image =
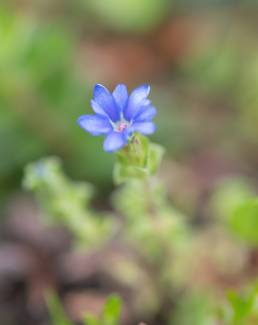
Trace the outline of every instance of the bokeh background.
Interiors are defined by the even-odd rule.
[[[94,83],[102,83],[111,89],[118,83],[125,83],[131,89],[142,83],[152,84],[151,99],[158,109],[156,134],[151,138],[166,147],[166,155],[160,171],[160,175],[168,191],[168,197],[175,207],[185,214],[194,228],[209,228],[221,207],[220,203],[229,196],[229,200],[250,188],[256,193],[258,177],[258,7],[257,1],[145,0],[2,0],[0,6],[0,211],[1,233],[0,256],[0,323],[4,325],[48,324],[41,306],[40,292],[46,281],[56,285],[61,281],[49,276],[53,263],[49,261],[49,251],[56,249],[56,254],[67,250],[70,242],[63,233],[39,228],[33,221],[38,208],[33,198],[22,189],[22,177],[26,164],[46,156],[53,155],[61,158],[66,172],[72,179],[87,181],[96,186],[94,205],[99,210],[110,210],[109,192],[113,188],[112,177],[113,156],[102,151],[102,139],[91,137],[80,129],[76,123],[78,116],[91,111],[89,104]],[[103,301],[102,294],[88,294],[84,297],[73,295],[67,297],[66,303],[75,320],[79,320],[78,313],[83,309],[97,310]],[[28,280],[27,275],[35,255],[38,255],[39,271]],[[203,270],[208,282],[224,282],[219,278],[214,280],[210,266]],[[94,285],[94,275],[83,284],[87,289],[96,286],[101,293],[102,284]],[[95,259],[88,272],[95,275]],[[134,316],[125,322],[132,324],[138,316]],[[220,184],[226,184],[221,193],[217,192]],[[150,317],[149,322],[155,324],[155,317]],[[211,239],[207,234],[206,243]]]

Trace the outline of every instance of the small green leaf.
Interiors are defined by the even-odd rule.
[[[247,291],[242,292],[238,294],[234,292],[229,292],[227,296],[228,298],[228,305],[224,305],[224,315],[223,320],[226,321],[222,324],[229,325],[250,325],[257,324],[258,316],[257,300],[258,298],[258,287],[256,284],[252,284],[252,287]]]
[[[62,305],[58,297],[55,293],[51,292],[49,292],[46,296],[46,300],[50,316],[52,324],[53,325],[72,325],[72,324],[66,315],[66,314]]]
[[[107,300],[104,307],[102,318],[104,324],[107,325],[116,325],[118,324],[121,313],[122,303],[121,304],[121,299],[116,295],[111,295]]]
[[[95,315],[89,313],[87,314],[86,315],[84,319],[84,325],[101,325],[101,323]]]
[[[258,245],[258,199],[249,199],[244,202],[238,206],[232,214],[229,220],[229,224],[232,231],[241,239],[252,245]]]

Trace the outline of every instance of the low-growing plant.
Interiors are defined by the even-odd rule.
[[[219,292],[205,293],[202,277],[194,273],[194,265],[202,263],[195,251],[197,245],[196,234],[184,215],[174,208],[167,199],[165,187],[157,174],[165,150],[160,145],[152,143],[146,136],[152,134],[156,129],[153,119],[156,114],[156,109],[148,98],[150,87],[146,85],[139,86],[129,95],[125,85],[119,84],[111,94],[103,85],[96,85],[91,105],[95,114],[82,116],[77,120],[80,126],[94,136],[105,135],[104,150],[115,154],[116,159],[113,176],[114,182],[118,187],[112,195],[112,201],[115,212],[99,214],[89,206],[93,191],[90,185],[71,181],[63,173],[59,160],[55,158],[43,159],[26,167],[24,183],[25,188],[34,192],[48,221],[66,226],[74,235],[78,242],[89,250],[98,246],[100,249],[117,237],[120,243],[134,252],[134,257],[126,256],[112,260],[112,267],[107,271],[125,284],[130,286],[133,291],[133,310],[143,317],[157,314],[167,305],[172,311],[161,320],[167,324],[212,325],[218,324],[229,325],[255,324],[257,297],[257,289],[245,298],[234,294],[230,295],[229,304],[225,299],[218,303],[220,297],[225,295],[225,288],[219,288]],[[258,244],[257,228],[258,208],[257,200],[251,190],[240,186],[238,191],[225,191],[223,195],[217,194],[213,201],[213,205],[222,216],[216,225],[223,225],[244,242],[251,249]],[[112,296],[107,300],[100,318],[90,313],[85,316],[84,323],[88,325],[118,325],[121,305],[118,296]],[[47,300],[54,325],[69,325],[70,323],[57,297],[51,293]],[[209,260],[215,259],[217,242],[212,242],[213,247],[208,251]],[[229,245],[221,260],[229,259],[232,251]],[[230,304],[230,313],[220,312]],[[124,221],[122,227],[117,215],[122,216]],[[234,240],[228,234],[231,245]],[[201,286],[197,295],[196,287]],[[226,193],[228,199],[224,207]],[[207,285],[212,286],[212,278]],[[221,222],[225,213],[227,218]],[[214,273],[221,271],[215,268]],[[179,303],[174,297],[179,297]]]

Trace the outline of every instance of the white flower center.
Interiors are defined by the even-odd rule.
[[[121,120],[116,123],[114,128],[115,130],[116,131],[120,133],[124,131],[130,124],[129,122],[128,124],[128,122],[124,120]]]

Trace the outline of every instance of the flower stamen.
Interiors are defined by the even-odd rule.
[[[115,126],[115,131],[119,132],[119,133],[123,132],[127,127],[128,129],[129,123],[127,121],[123,120],[122,120],[118,122],[117,122]]]

